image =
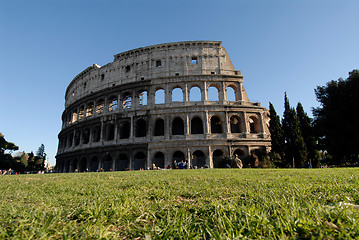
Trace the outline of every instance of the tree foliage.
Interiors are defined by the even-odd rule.
[[[285,152],[286,158],[286,163],[289,165],[293,165],[294,160],[294,167],[304,167],[307,160],[307,149],[300,131],[299,123],[295,109],[291,107],[286,93],[285,92],[284,105],[285,109],[283,114],[282,125],[284,136],[286,144]]]
[[[11,168],[14,160],[11,154],[9,154],[13,151],[18,150],[18,145],[17,147],[14,143],[6,141],[6,140],[3,134],[0,133],[0,169],[6,169]],[[10,153],[5,152],[7,151],[10,151]]]
[[[296,109],[300,130],[305,144],[308,152],[308,160],[311,164],[311,165],[315,167],[319,167],[319,153],[317,147],[317,141],[315,135],[314,129],[312,123],[312,119],[309,118],[307,114],[304,110],[302,104],[299,102]]]
[[[45,159],[46,157],[45,148],[44,144],[41,144],[36,153],[36,156],[42,159]]]
[[[282,162],[285,160],[285,142],[283,132],[281,125],[280,117],[278,116],[272,103],[269,103],[270,120],[269,125],[269,129],[271,136],[271,150],[272,154],[271,156],[273,163],[279,167],[284,167],[286,162]]]
[[[39,149],[35,157],[33,153],[29,153],[21,152],[18,156],[14,157],[10,153],[19,149],[14,143],[6,141],[3,134],[0,133],[0,169],[8,169],[10,168],[18,172],[33,171],[37,171],[44,170],[44,161],[46,156],[45,149],[44,145],[42,144]],[[9,150],[9,153],[5,152]]]
[[[332,80],[324,86],[318,86],[315,90],[317,101],[320,103],[320,107],[313,109],[313,114],[315,118],[315,127],[320,138],[320,145],[323,150],[327,150],[330,155],[332,155],[332,164],[341,165],[358,165],[359,147],[359,133],[357,130],[358,122],[356,117],[359,107],[359,70],[354,70],[349,73],[349,77],[345,80],[341,79],[337,81]]]

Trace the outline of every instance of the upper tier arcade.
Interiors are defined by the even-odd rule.
[[[243,78],[240,72],[235,69],[221,41],[188,41],[182,42],[168,43],[139,48],[114,55],[114,61],[103,66],[95,64],[87,68],[75,77],[68,86],[65,97],[65,108],[78,100],[86,96],[102,90],[120,85],[146,80],[176,77],[212,75],[227,75],[238,78],[241,82]],[[245,93],[241,100],[249,102],[248,98]]]

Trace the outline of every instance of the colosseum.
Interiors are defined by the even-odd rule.
[[[183,42],[168,43],[139,48],[114,55],[114,61],[102,66],[95,64],[84,70],[73,79],[67,88],[65,96],[65,109],[62,115],[62,129],[58,136],[59,140],[58,152],[56,158],[56,168],[58,172],[89,171],[110,171],[146,169],[154,164],[162,169],[173,165],[174,161],[185,161],[189,168],[209,167],[214,168],[221,167],[221,155],[232,157],[237,154],[241,157],[247,156],[255,149],[270,150],[270,137],[268,128],[269,116],[268,110],[258,103],[250,102],[243,85],[243,77],[240,71],[235,69],[221,41],[187,41]]]

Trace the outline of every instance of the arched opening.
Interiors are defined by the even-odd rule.
[[[129,125],[131,125],[129,121],[122,121],[120,124],[120,139],[128,139],[130,136],[130,132],[131,126]]]
[[[199,101],[203,100],[201,98],[201,89],[199,87],[195,86],[190,89],[190,94],[189,99],[191,102],[195,101]]]
[[[97,102],[96,107],[96,114],[99,114],[103,112],[104,108],[104,101],[103,99],[99,99]]]
[[[59,141],[59,145],[60,143],[59,148],[62,149],[66,148],[66,139],[65,141],[66,137],[62,136]]]
[[[225,164],[223,160],[224,160],[223,158],[224,154],[222,150],[216,150],[214,151],[212,157],[213,155],[213,164],[214,168],[224,168],[225,166]]]
[[[82,105],[79,110],[79,120],[83,119],[84,118],[84,114],[85,108],[84,110],[84,105]]]
[[[136,135],[134,136],[139,137],[145,137],[146,135],[147,130],[146,127],[146,121],[143,119],[138,119],[136,122]]]
[[[219,92],[217,88],[218,87],[210,86],[208,89],[208,101],[219,101]]]
[[[67,147],[71,147],[73,144],[73,135],[74,137],[73,133],[71,133],[68,135],[67,146]]]
[[[197,150],[192,154],[193,162],[192,160],[192,165],[195,169],[196,167],[199,168],[204,167],[206,164],[206,159],[205,155],[202,151],[198,150]]]
[[[80,167],[79,171],[82,172],[86,172],[88,171],[87,166],[87,159],[84,157],[83,157],[80,162]]]
[[[177,117],[173,120],[172,125],[172,135],[184,135],[184,124],[183,120],[179,117]]]
[[[87,104],[86,113],[86,117],[92,116],[93,115],[94,105],[94,104],[95,103],[91,102]]]
[[[77,110],[75,110],[72,114],[72,123],[73,123],[77,121],[78,113],[77,115]]]
[[[241,149],[236,149],[233,153],[233,157],[236,155],[238,155],[239,158],[243,160],[243,159],[245,156],[245,154],[243,150]]]
[[[112,171],[112,157],[110,155],[106,155],[103,160],[103,170],[106,171]]]
[[[75,135],[75,143],[74,141],[76,147],[77,146],[80,144],[80,131],[78,130],[76,130]]]
[[[118,98],[115,96],[113,96],[109,98],[109,111],[116,111],[118,106]]]
[[[129,163],[130,163],[126,154],[120,154],[117,162],[116,169],[117,170],[119,171],[123,171],[129,169]]]
[[[230,119],[230,125],[231,133],[238,133],[242,132],[241,125],[241,121],[239,117],[237,116],[232,116]]]
[[[228,86],[226,89],[227,97],[227,101],[236,101],[236,95],[235,90],[232,86]]]
[[[95,126],[93,129],[92,135],[93,137],[93,142],[99,142],[101,138],[101,127],[99,126]]]
[[[110,123],[106,125],[106,139],[107,141],[114,140],[115,128],[114,124]]]
[[[164,167],[165,158],[163,153],[162,152],[158,152],[154,155],[153,164],[155,164],[155,166],[163,169]]]
[[[177,87],[178,88],[174,88],[172,91],[172,102],[183,102],[183,92],[181,88]]]
[[[191,119],[191,134],[203,134],[203,124],[202,119],[198,117],[195,117]]]
[[[254,116],[250,116],[252,117],[249,117],[248,122],[249,120],[250,133],[258,133],[260,132],[259,127],[259,123],[258,119]]]
[[[93,158],[92,156],[91,163],[91,170],[89,171],[94,172],[95,172],[99,170],[98,168],[99,166],[99,162],[97,157],[95,155]]]
[[[155,123],[154,132],[154,136],[164,136],[164,120],[162,119],[156,119]]]
[[[78,161],[75,157],[75,160],[74,158],[71,164],[72,164],[71,168],[72,166],[72,172],[78,172]]]
[[[130,93],[126,93],[123,95],[123,99],[122,106],[123,104],[123,109],[131,109],[132,107],[132,97]]]
[[[147,105],[147,95],[148,95],[147,91],[142,91],[139,95],[139,104],[140,106],[144,106]]]
[[[146,163],[146,155],[142,152],[137,152],[134,157],[134,170],[136,170],[145,169]]]
[[[212,116],[211,119],[211,133],[222,133],[222,124],[219,118],[220,117],[214,116]]]
[[[68,160],[64,162],[64,172],[68,173],[70,168],[70,160]]]
[[[181,161],[185,162],[185,156],[183,152],[181,151],[177,151],[175,152],[174,153],[172,157],[173,163],[172,169],[173,167],[173,169],[177,168],[177,164],[181,162]]]
[[[155,104],[164,104],[165,102],[165,91],[162,89],[158,89],[155,93]]]
[[[90,131],[89,128],[85,128],[82,133],[82,144],[88,144],[89,142],[90,135]]]
[[[66,120],[67,125],[71,124],[72,116],[72,114],[68,114],[70,115],[67,115]]]

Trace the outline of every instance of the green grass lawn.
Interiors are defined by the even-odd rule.
[[[359,238],[359,193],[359,169],[287,169],[283,170],[249,169],[215,169],[117,172],[101,173],[71,173],[65,174],[0,176],[0,239],[146,239],[210,239],[259,238],[282,239],[286,238],[341,239]]]

